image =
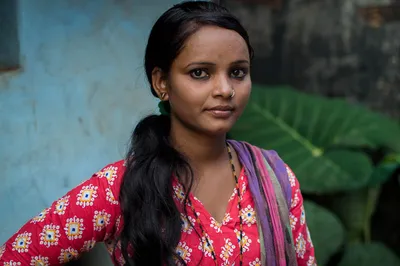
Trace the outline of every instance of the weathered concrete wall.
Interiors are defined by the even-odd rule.
[[[19,35],[22,67],[22,71],[0,75],[0,243],[2,243],[27,220],[49,205],[56,199],[106,164],[122,158],[132,129],[136,121],[144,115],[157,109],[157,101],[151,95],[146,82],[143,69],[143,54],[149,31],[156,18],[178,0],[93,0],[89,1],[67,0],[59,1],[43,0],[19,0]]]
[[[301,90],[318,93],[330,96],[343,96],[352,101],[359,101],[374,109],[382,111],[400,119],[400,21],[383,24],[378,27],[372,27],[363,20],[358,12],[358,8],[377,4],[382,5],[388,4],[390,0],[283,0],[283,6],[281,10],[275,12],[264,5],[251,5],[233,0],[222,0],[224,4],[239,17],[249,30],[251,39],[255,45],[256,54],[253,76],[254,81],[270,84],[284,83],[292,85]]]

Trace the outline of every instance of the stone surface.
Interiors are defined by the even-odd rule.
[[[300,90],[317,93],[332,97],[345,97],[350,101],[360,102],[371,108],[400,119],[400,21],[383,24],[378,27],[372,27],[359,15],[358,8],[374,5],[386,5],[391,1],[385,0],[340,0],[336,1],[324,0],[291,0],[283,1],[283,8],[278,11],[270,9],[266,5],[258,4],[248,4],[231,0],[225,0],[221,2],[241,19],[243,23],[249,30],[250,37],[255,46],[256,56],[253,67],[253,79],[255,83],[274,84],[290,84]]]

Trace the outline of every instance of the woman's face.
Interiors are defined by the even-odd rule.
[[[171,106],[171,117],[173,125],[180,126],[210,135],[226,134],[231,128],[242,113],[248,101],[251,90],[250,65],[249,51],[245,41],[239,34],[234,31],[214,26],[204,26],[187,39],[181,52],[172,64],[167,81],[167,96]]]

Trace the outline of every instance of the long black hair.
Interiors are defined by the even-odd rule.
[[[184,156],[171,146],[169,141],[170,123],[170,117],[163,115],[151,115],[140,121],[136,127],[132,135],[130,148],[126,156],[126,170],[124,174],[120,192],[120,200],[124,224],[120,237],[122,253],[127,265],[175,265],[177,260],[183,262],[175,251],[181,236],[181,214],[173,199],[172,175],[176,175],[186,191],[190,191],[193,181],[193,176],[191,168]],[[168,74],[172,63],[183,48],[185,41],[203,25],[213,25],[235,31],[243,37],[247,44],[251,59],[253,54],[248,35],[246,31],[235,17],[224,8],[214,3],[206,1],[191,1],[178,4],[169,9],[157,20],[152,29],[149,37],[144,60],[145,70],[150,86],[152,86],[152,70],[157,67],[161,69],[164,74]],[[152,94],[157,97],[156,91],[151,87]]]

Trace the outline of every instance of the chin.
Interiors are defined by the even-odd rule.
[[[226,123],[220,123],[210,124],[205,127],[204,130],[207,134],[207,135],[211,135],[216,136],[225,135],[230,131],[233,126],[233,123],[226,121],[224,122]]]

